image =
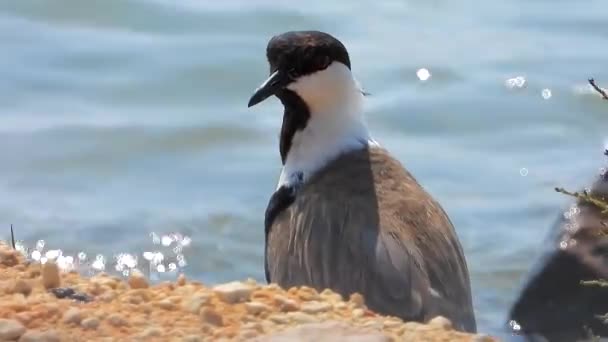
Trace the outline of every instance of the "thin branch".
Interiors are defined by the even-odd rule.
[[[596,84],[594,79],[592,78],[588,80],[589,84],[601,95],[604,100],[608,100],[608,96],[604,90],[598,86]]]
[[[580,281],[580,285],[581,284],[585,286],[593,286],[604,287],[608,287],[608,281],[604,280],[592,280],[586,281],[582,280],[584,281]]]
[[[11,240],[13,249],[17,250],[16,249],[15,239],[14,236],[13,225],[11,224],[10,228],[11,232]]]
[[[602,210],[602,214],[608,214],[608,203],[605,202],[590,195],[585,191],[582,194],[578,192],[570,192],[562,188],[557,188],[556,186],[555,191],[574,197],[582,201],[593,204]]]

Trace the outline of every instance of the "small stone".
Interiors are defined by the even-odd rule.
[[[66,323],[71,323],[78,324],[81,322],[82,318],[82,314],[80,310],[77,308],[73,307],[69,309],[63,314],[63,321]]]
[[[29,296],[32,291],[32,287],[30,283],[29,282],[22,279],[19,279],[14,283],[13,292],[22,294],[25,296]]]
[[[60,337],[58,332],[54,330],[40,331],[33,330],[29,330],[24,333],[18,341],[21,342],[60,342]]]
[[[110,302],[116,298],[116,293],[115,295],[114,291],[107,291],[109,292],[105,292],[98,297],[101,301],[108,302]]]
[[[280,310],[284,312],[295,311],[299,309],[299,307],[298,303],[294,300],[293,300],[281,295],[276,295],[274,298],[275,303],[279,308]]]
[[[332,309],[332,305],[330,303],[324,302],[312,301],[314,302],[309,302],[302,304],[301,309],[302,312],[309,314],[315,314],[324,312],[328,311]]]
[[[183,308],[187,311],[194,314],[198,314],[202,306],[208,304],[210,301],[210,295],[206,294],[194,294],[190,299],[190,300],[185,301],[182,305]]]
[[[286,324],[289,322],[289,318],[286,315],[282,314],[274,314],[267,318],[271,321],[278,324]]]
[[[174,310],[175,308],[175,304],[169,299],[164,299],[160,301],[159,300],[158,305],[159,307],[166,310]]]
[[[250,303],[245,303],[245,307],[248,313],[251,314],[256,315],[262,312],[270,310],[269,306],[263,303],[259,302],[248,302]]]
[[[263,326],[258,322],[250,322],[243,324],[241,327],[244,329],[250,330],[254,330],[259,332],[263,332]]]
[[[99,326],[100,322],[100,321],[98,318],[94,317],[88,317],[90,318],[83,319],[81,322],[81,326],[86,329],[91,329],[91,330],[95,329]]]
[[[334,308],[338,310],[348,309],[346,308],[348,307],[346,303],[342,302],[337,302],[339,303],[334,304]]]
[[[190,335],[183,337],[181,340],[181,342],[201,342],[203,341],[201,337],[197,335]]]
[[[128,324],[128,323],[121,315],[117,314],[112,314],[107,317],[107,321],[112,325],[116,327],[129,325]]]
[[[313,316],[302,312],[291,312],[286,315],[295,322],[298,323],[312,323],[317,322],[320,320]]]
[[[256,337],[257,335],[258,337],[258,332],[257,332],[253,330],[244,329],[240,331],[239,335],[239,339],[242,340],[248,340]]]
[[[441,328],[441,329],[448,330],[452,329],[452,324],[450,320],[442,316],[438,316],[431,319],[428,323],[429,325]]]
[[[365,303],[364,298],[361,294],[357,293],[353,293],[350,297],[349,301],[353,304],[355,308],[363,308],[365,307]]]
[[[30,323],[33,319],[33,315],[32,312],[20,312],[15,315],[15,318],[20,322],[26,325]]]
[[[51,316],[60,312],[60,308],[58,304],[54,303],[46,303],[45,306],[46,309]]]
[[[240,302],[248,301],[254,289],[252,286],[239,282],[229,282],[231,283],[222,284],[214,287],[214,290],[223,301],[227,303],[232,304]]]
[[[420,323],[412,322],[406,322],[403,326],[405,331],[412,331],[416,330],[419,325],[421,325]]]
[[[129,285],[131,289],[136,289],[146,288],[150,287],[144,275],[140,272],[132,272],[128,280],[128,285]]]
[[[400,327],[403,325],[403,322],[397,319],[389,319],[391,318],[384,320],[383,325],[384,328],[387,329],[392,329]]]
[[[186,278],[184,274],[180,274],[177,279],[177,285],[182,286],[184,286],[186,283]]]
[[[0,340],[4,341],[9,340],[15,340],[21,337],[26,331],[26,329],[23,324],[15,320],[9,319],[0,319]]]
[[[365,315],[365,311],[363,309],[359,308],[352,310],[352,316],[355,318],[360,318],[364,316]]]
[[[19,252],[15,250],[11,249],[0,249],[0,264],[4,265],[5,266],[12,267],[18,264],[19,262]]]
[[[139,334],[139,336],[145,338],[158,337],[162,336],[163,332],[163,331],[161,328],[157,327],[151,327],[144,330],[144,331]]]
[[[59,269],[56,263],[52,261],[47,261],[42,267],[42,280],[43,286],[47,289],[55,288],[60,286],[61,281],[60,276]]]
[[[201,309],[200,314],[202,320],[207,323],[217,326],[223,326],[223,317],[218,313],[214,310],[208,307],[205,307]]]

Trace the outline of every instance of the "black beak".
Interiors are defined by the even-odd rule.
[[[258,87],[250,99],[248,103],[248,107],[251,107],[263,101],[269,97],[273,95],[278,91],[283,88],[289,84],[290,80],[286,75],[277,70],[269,76],[267,80]]]

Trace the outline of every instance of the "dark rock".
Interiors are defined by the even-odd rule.
[[[78,292],[71,288],[66,287],[64,288],[54,288],[49,291],[54,294],[57,298],[62,299],[71,299],[83,302],[89,302],[93,299],[88,295],[84,293]]]

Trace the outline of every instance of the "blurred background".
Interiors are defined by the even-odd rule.
[[[64,267],[127,274],[132,267],[146,268],[154,279],[174,278],[178,271],[209,284],[250,277],[263,281],[263,213],[280,173],[278,141],[282,110],[276,99],[247,110],[249,95],[267,75],[265,45],[272,35],[297,28],[327,31],[342,40],[350,52],[354,73],[367,92],[367,118],[374,137],[393,152],[446,209],[456,227],[469,262],[479,331],[500,334],[507,310],[539,252],[551,225],[571,199],[554,192],[555,185],[573,189],[585,187],[605,164],[602,155],[608,124],[608,103],[591,90],[586,80],[594,76],[600,85],[608,86],[608,12],[605,1],[421,1],[399,0],[324,1],[232,0],[218,1],[118,0],[7,0],[0,2],[0,221],[0,239],[9,239],[9,225],[13,223],[20,248],[34,259],[57,258]]]

